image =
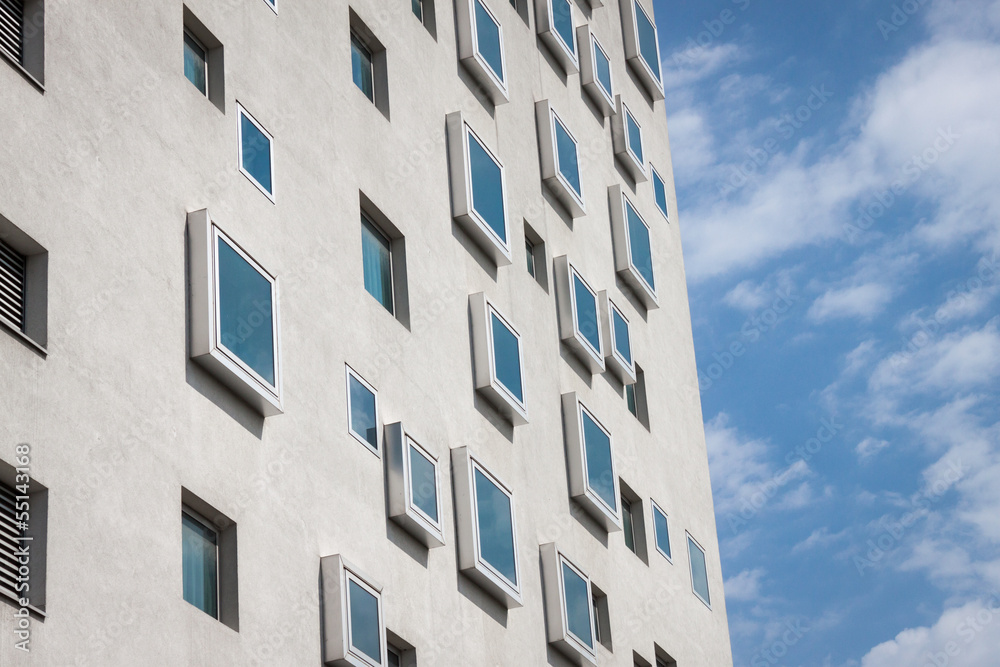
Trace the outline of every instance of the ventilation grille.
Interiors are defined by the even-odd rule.
[[[23,44],[22,40],[23,24],[23,0],[0,0],[0,51],[18,63],[23,65]]]
[[[22,534],[15,521],[15,491],[3,483],[0,483],[0,590],[14,594],[17,583],[17,573],[18,565],[15,551],[21,547],[17,540]]]
[[[23,331],[24,323],[24,308],[25,258],[5,243],[0,240],[0,318],[9,322],[19,330]],[[1,4],[8,0],[0,0]]]

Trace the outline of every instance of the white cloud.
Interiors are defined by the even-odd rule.
[[[856,446],[855,450],[860,461],[864,462],[870,459],[885,448],[889,447],[890,443],[886,441],[868,437],[863,440]]]
[[[677,51],[663,59],[662,76],[665,90],[674,90],[694,84],[716,74],[719,70],[736,62],[742,57],[739,47],[733,43],[723,43],[705,47],[697,46],[684,49]]]
[[[744,280],[738,284],[723,297],[723,302],[734,308],[748,312],[757,310],[769,302],[773,295],[764,285],[760,284],[755,285],[751,280]]]
[[[728,579],[724,583],[725,597],[727,601],[756,601],[761,597],[760,588],[760,581],[765,573],[763,569],[744,570],[737,575]]]
[[[875,283],[871,283],[840,289],[833,289],[826,292],[813,303],[807,314],[810,319],[817,322],[824,322],[832,319],[857,317],[863,319],[870,319],[882,311],[886,304],[891,300],[892,290],[889,286]]]
[[[830,533],[828,527],[825,527],[815,530],[804,540],[796,544],[792,549],[792,553],[796,554],[816,548],[826,548],[841,540],[847,533],[846,529],[836,533]]]

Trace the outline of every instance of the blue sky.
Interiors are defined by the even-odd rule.
[[[848,0],[824,3],[781,0],[656,0],[668,119],[735,665],[740,666],[995,667],[1000,660],[1000,309],[1000,0]]]

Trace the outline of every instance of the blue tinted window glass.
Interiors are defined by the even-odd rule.
[[[665,216],[669,217],[666,198],[665,188],[665,184],[656,171],[652,171],[652,178],[655,202],[657,206],[663,214]]]
[[[478,215],[482,218],[503,242],[507,242],[502,173],[500,167],[473,135],[469,134],[468,137],[473,207]]]
[[[352,34],[351,39],[352,69],[353,81],[357,86],[370,100],[374,101],[372,59],[371,53],[360,41],[356,36]]]
[[[688,540],[693,586],[695,591],[705,602],[710,604],[710,600],[705,555],[703,551],[689,537]]]
[[[555,118],[555,133],[557,152],[557,158],[559,171],[578,195],[582,194],[581,189],[577,145],[559,120]]]
[[[554,28],[557,34],[566,46],[568,50],[574,54],[576,53],[575,38],[572,15],[571,3],[567,0],[552,0],[552,8]]]
[[[422,21],[423,17],[423,0],[411,0],[411,7],[413,12],[416,17]]]
[[[241,114],[242,166],[245,171],[250,174],[265,191],[272,194],[271,149],[271,142],[245,114]]]
[[[185,514],[182,515],[183,599],[190,603],[213,617],[218,618],[217,581],[217,537],[215,532]]]
[[[657,508],[653,507],[655,539],[658,549],[669,558],[671,555],[668,530],[667,517]]]
[[[378,446],[377,429],[376,396],[353,375],[349,375],[350,397],[350,427],[353,432],[369,443],[372,448],[377,450]]]
[[[630,113],[626,110],[625,114],[626,120],[626,129],[628,146],[637,161],[644,164],[642,145],[641,131],[637,123]]]
[[[601,48],[599,48],[595,40],[594,44],[594,55],[596,74],[596,78],[599,84],[607,94],[610,99],[613,95],[610,62],[608,58]]]
[[[617,510],[617,499],[615,494],[614,475],[610,438],[587,413],[583,411],[583,434],[586,453],[588,483],[591,489],[613,510]]]
[[[568,630],[587,646],[593,648],[593,637],[590,613],[592,601],[586,580],[579,575],[571,568],[563,562],[562,566]]]
[[[353,647],[381,665],[381,647],[378,605],[378,599],[354,581],[349,579],[350,630],[351,630],[350,642]]]
[[[475,22],[477,46],[478,51],[496,76],[501,82],[505,82],[503,67],[500,26],[495,22],[481,2],[476,0],[475,5]]]
[[[362,215],[362,242],[363,268],[365,289],[373,296],[391,313],[393,312],[393,294],[390,247],[390,241]]]
[[[651,289],[655,290],[649,233],[648,229],[630,203],[626,205],[627,212],[629,245],[631,255],[631,260],[633,265]]]
[[[218,239],[218,267],[219,329],[222,344],[231,352],[271,385],[275,385],[275,367],[272,311],[272,284],[223,239]]]
[[[186,78],[203,94],[207,94],[206,61],[207,55],[204,49],[189,35],[185,31],[184,38],[184,70]]]
[[[475,478],[476,508],[478,520],[480,554],[482,558],[507,579],[516,586],[518,582],[515,560],[512,512],[510,498],[477,469],[474,474]]]
[[[631,365],[632,361],[628,324],[618,311],[612,307],[612,320],[615,348],[620,355]]]
[[[635,3],[635,9],[639,41],[639,48],[641,57],[645,61],[652,71],[658,82],[660,79],[660,70],[659,57],[656,46],[656,31],[654,26],[641,7],[637,0]]]
[[[625,395],[628,411],[638,418],[637,404],[635,393],[635,384],[630,384],[625,386]]]
[[[623,531],[624,540],[627,547],[634,553],[636,552],[631,503],[622,497],[622,509]]]
[[[413,504],[435,522],[438,522],[438,508],[435,464],[420,453],[416,448],[410,447],[410,457],[411,495]]]
[[[519,340],[501,321],[496,315],[491,313],[491,323],[493,340],[495,373],[497,380],[520,401],[523,401],[523,393],[520,362]]]
[[[578,276],[573,274],[573,286],[576,305],[576,324],[580,333],[587,341],[596,353],[601,354],[600,337],[600,329],[597,311],[597,301],[595,297]]]

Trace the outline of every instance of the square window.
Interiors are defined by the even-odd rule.
[[[660,66],[657,30],[651,14],[645,10],[639,0],[619,0],[621,4],[622,26],[626,60],[638,77],[647,93],[653,101],[665,99]]]
[[[506,76],[503,32],[500,22],[487,5],[485,0],[459,0],[456,7],[459,24],[459,57],[464,66],[472,73],[482,87],[482,91],[496,106],[508,102],[508,92]]]
[[[238,103],[238,112],[239,121],[238,130],[240,170],[253,184],[273,202],[275,201],[273,182],[272,143],[272,136]]]
[[[454,218],[479,247],[499,266],[508,265],[512,262],[506,209],[506,191],[504,166],[467,123],[459,111],[447,116],[447,129],[452,190],[452,205]]]
[[[567,256],[561,256],[554,260],[557,300],[561,338],[592,374],[604,372],[604,351],[597,292],[588,284]]]
[[[602,113],[606,116],[613,116],[616,112],[616,101],[613,84],[610,57],[595,35],[591,33],[589,25],[586,24],[577,28],[577,40],[580,46],[580,65],[581,85]]]
[[[621,530],[618,477],[615,472],[612,437],[610,433],[579,399],[575,392],[562,395],[564,425],[566,434],[565,439],[570,478],[570,495],[596,520],[609,532]]]
[[[48,314],[47,310],[48,251],[0,214],[0,327],[12,333],[15,338],[36,352],[46,355]]]
[[[665,183],[655,168],[650,166],[651,179],[653,184],[654,198],[657,207],[669,223],[669,216]]]
[[[566,74],[576,73],[579,69],[576,36],[574,25],[572,4],[571,0],[542,0],[536,3],[536,22],[539,35],[554,56],[559,62]]]
[[[459,549],[459,566],[462,572],[509,608],[522,606],[521,598],[513,491],[485,468],[478,458],[471,454],[467,447],[452,449],[452,465],[457,509]]]
[[[711,605],[707,572],[706,559],[704,550],[694,539],[689,533],[687,535],[690,569],[692,584],[692,589],[695,595],[711,609]]]
[[[181,517],[182,593],[185,601],[215,619],[235,630],[239,630],[238,606],[237,543],[237,526],[233,521],[187,489],[181,489]]]
[[[536,118],[538,129],[542,179],[570,215],[575,218],[584,215],[586,211],[584,202],[581,179],[580,161],[577,141],[547,100],[536,102]]]
[[[648,555],[645,526],[645,516],[643,500],[625,482],[620,480],[623,531],[625,546],[640,558],[648,566]]]
[[[191,357],[266,417],[282,413],[278,281],[212,221],[206,209],[188,214],[190,253]]]
[[[382,586],[339,555],[321,557],[322,601],[322,618],[324,634],[323,660],[325,664],[349,665],[355,667],[380,667],[387,662],[387,642],[382,601]]]
[[[437,458],[406,433],[401,423],[397,422],[385,427],[385,444],[387,456],[388,515],[428,548],[438,547],[444,544],[440,486],[440,470]]]
[[[184,72],[186,77],[203,95],[208,96],[208,51],[200,41],[188,31],[184,30]]]
[[[347,386],[349,433],[378,456],[380,451],[379,432],[380,428],[377,393],[373,386],[366,381],[349,366],[347,366]]]
[[[194,14],[185,5],[183,13],[183,42],[184,74],[196,89],[221,111],[225,114],[224,57],[224,49],[222,44]]]
[[[44,47],[45,5],[44,0],[6,0],[0,3],[0,54],[10,61],[19,72],[39,89],[44,90]]]
[[[653,517],[655,545],[657,549],[668,561],[672,561],[669,537],[668,522],[667,515],[655,502],[651,501]]]
[[[543,577],[543,589],[549,642],[575,662],[583,661],[596,665],[596,645],[593,594],[589,577],[556,548],[555,543],[540,545]]]
[[[362,232],[362,251],[365,289],[392,314],[394,310],[391,244],[389,238],[378,229],[368,217],[363,212],[361,216]]]
[[[350,37],[352,61],[352,75],[355,85],[373,102],[375,101],[373,68],[371,51],[365,46],[357,35],[352,32]]]
[[[505,316],[500,313],[486,298],[483,292],[470,296],[476,388],[514,425],[528,423],[524,388],[524,366],[520,335]]]
[[[23,467],[16,468],[0,460],[0,597],[7,598],[17,607],[27,607],[29,612],[44,617],[46,605],[46,570],[48,489],[27,475]],[[30,453],[30,446],[26,444],[11,445],[15,464],[21,465]],[[24,562],[23,551],[26,547],[29,553],[28,562]]]
[[[653,260],[649,226],[619,184],[609,188],[610,205],[612,217],[612,234],[614,249],[616,271],[629,286],[648,311],[659,307],[653,268]]]
[[[633,358],[630,325],[629,321],[622,311],[608,296],[607,291],[602,291],[599,295],[602,317],[602,329],[605,339],[608,343],[605,360],[607,368],[626,386],[635,383],[635,363]]]
[[[647,181],[647,175],[644,157],[641,127],[629,107],[624,103],[619,95],[616,99],[617,112],[613,122],[613,144],[615,154],[619,162],[629,175],[638,183]]]

